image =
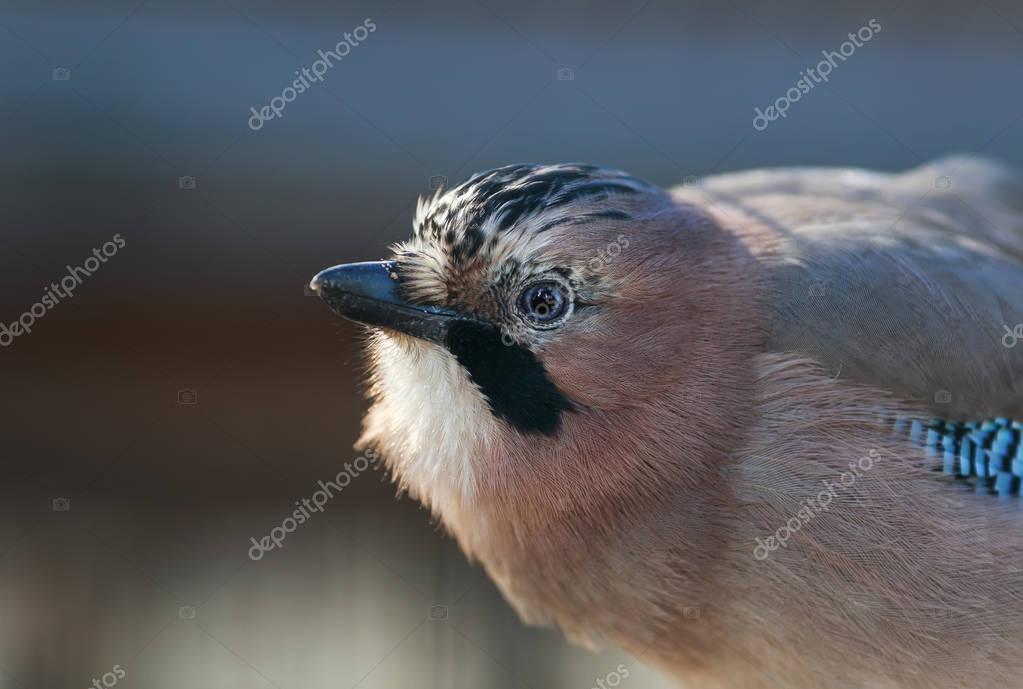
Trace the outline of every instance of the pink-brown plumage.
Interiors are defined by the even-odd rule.
[[[848,189],[837,172],[808,172],[726,178],[670,197],[653,190],[580,200],[572,209],[579,217],[608,204],[629,215],[560,225],[530,234],[544,217],[542,208],[505,234],[488,233],[473,259],[445,263],[444,249],[422,237],[399,248],[398,270],[407,276],[410,299],[509,320],[502,266],[507,256],[563,269],[581,306],[557,330],[529,332],[504,324],[514,343],[533,353],[558,391],[573,403],[551,435],[523,432],[493,413],[478,379],[442,346],[381,328],[370,343],[373,402],[360,443],[379,448],[401,485],[432,508],[471,559],[479,560],[526,623],[556,626],[583,645],[613,643],[694,687],[911,687],[1023,687],[1023,524],[1018,502],[969,493],[924,468],[924,452],[882,429],[879,413],[925,417],[936,412],[935,399],[913,394],[931,384],[928,367],[948,364],[949,353],[904,352],[907,363],[888,387],[882,379],[899,361],[848,360],[870,345],[829,347],[827,336],[779,333],[779,323],[793,324],[828,305],[827,293],[871,276],[838,275],[810,300],[778,289],[790,266],[825,265],[820,256],[793,252],[792,235],[814,238],[813,252],[843,234],[842,223],[871,224],[897,242],[946,236],[949,249],[1000,260],[990,285],[1023,285],[1022,223],[1003,194],[1012,179],[982,167],[992,180],[962,194],[1007,222],[973,233],[938,203],[908,219],[918,226],[885,226],[914,178],[932,176],[939,167],[898,177],[870,174]],[[977,358],[999,353],[1004,371],[1023,374],[1022,358],[967,340],[959,363],[981,371],[952,392],[957,401],[943,411],[1011,414],[1023,410],[1018,381],[990,382]],[[795,517],[800,522],[785,545],[760,558],[756,546]],[[834,491],[827,509],[808,511],[807,500],[855,469],[853,483]],[[940,327],[944,308],[907,307],[915,328]],[[940,271],[927,275],[927,261],[904,258],[932,294],[944,294]],[[590,259],[623,236],[627,247],[595,268]],[[899,294],[883,294],[879,309],[899,309]],[[971,316],[991,325],[1006,313]],[[1021,290],[1009,308],[1019,314]]]

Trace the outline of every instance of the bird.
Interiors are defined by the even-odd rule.
[[[581,164],[512,164],[482,172],[419,199],[409,240],[392,245],[385,260],[337,265],[319,272],[309,285],[334,312],[365,330],[369,405],[357,447],[377,450],[400,489],[427,506],[472,562],[480,563],[525,624],[558,628],[571,642],[594,649],[611,645],[689,688],[882,689],[1023,688],[1023,235],[1023,178],[1010,166],[978,156],[951,155],[896,173],[844,167],[799,167],[727,172],[664,188],[612,168]]]

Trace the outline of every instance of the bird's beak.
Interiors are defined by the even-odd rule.
[[[368,325],[386,328],[444,345],[447,330],[451,323],[462,318],[457,312],[439,307],[413,305],[399,295],[397,265],[392,260],[338,265],[321,271],[310,281],[310,289],[321,297],[334,312],[347,319]]]

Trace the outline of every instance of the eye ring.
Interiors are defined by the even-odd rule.
[[[531,284],[521,292],[518,302],[518,308],[527,319],[538,326],[553,326],[566,315],[571,304],[571,299],[567,288],[555,281],[546,280]]]

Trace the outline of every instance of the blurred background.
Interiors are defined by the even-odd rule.
[[[302,290],[317,270],[339,262],[382,258],[389,243],[407,236],[417,195],[478,170],[512,162],[584,161],[618,167],[662,186],[752,166],[841,164],[897,171],[949,152],[978,152],[1023,164],[1023,5],[1011,0],[897,0],[818,3],[812,0],[620,0],[604,2],[173,0],[0,0],[0,322],[10,324],[35,307],[33,330],[0,342],[0,555],[0,688],[104,687],[316,688],[593,688],[625,665],[624,687],[665,688],[655,672],[614,648],[597,655],[568,646],[555,632],[523,627],[479,568],[469,565],[426,511],[401,498],[383,472],[366,471],[262,560],[249,559],[250,539],[260,539],[357,455],[352,449],[363,409],[357,333]],[[753,128],[754,108],[766,108],[872,18],[883,28],[763,132]],[[274,117],[250,128],[251,117],[368,18],[377,28]],[[45,291],[117,235],[125,243],[66,298],[38,314]]]

